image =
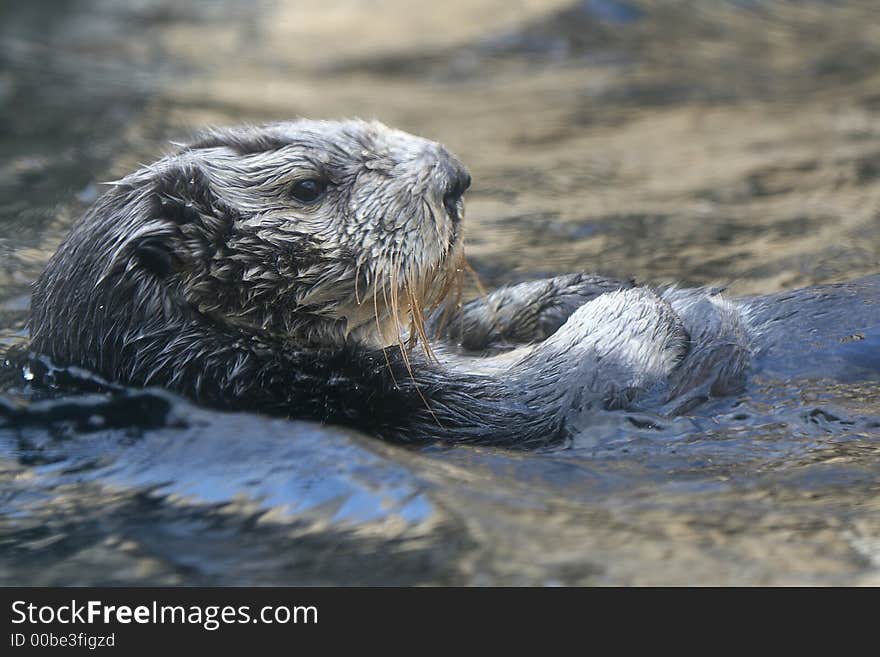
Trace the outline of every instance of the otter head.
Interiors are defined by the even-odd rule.
[[[171,315],[310,344],[336,343],[347,338],[382,346],[398,340],[406,321],[421,330],[424,310],[438,304],[461,269],[463,196],[471,178],[462,163],[438,144],[371,121],[324,122],[303,120],[264,126],[211,130],[167,157],[119,181],[75,227],[36,285],[32,329],[35,339],[63,323],[65,334],[75,333],[70,324],[77,322],[101,334],[130,315],[145,315],[138,322]],[[79,302],[86,306],[56,314],[53,309]],[[82,335],[84,341],[103,337]]]

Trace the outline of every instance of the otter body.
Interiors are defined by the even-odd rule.
[[[787,295],[729,302],[710,290],[654,290],[582,273],[509,286],[459,308],[440,309],[462,276],[462,197],[471,180],[466,168],[440,145],[375,123],[298,121],[261,127],[213,131],[159,161],[121,180],[80,219],[34,286],[31,323],[32,347],[60,364],[82,366],[112,380],[140,386],[161,385],[206,404],[344,424],[399,442],[447,441],[527,446],[555,443],[572,430],[571,418],[593,409],[659,409],[672,413],[742,389],[757,363],[793,372],[804,365],[802,354],[827,338],[823,354],[840,351],[836,335],[878,330],[880,287],[877,277],[847,286],[818,288]],[[406,348],[416,337],[434,349]]]

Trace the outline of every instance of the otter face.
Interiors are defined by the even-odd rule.
[[[211,131],[168,158],[121,181],[120,186],[142,185],[145,176],[151,180],[153,207],[146,222],[156,230],[139,233],[143,226],[128,226],[129,234],[138,236],[136,245],[123,251],[193,310],[221,323],[315,343],[336,343],[345,336],[382,347],[399,339],[406,321],[423,336],[423,311],[438,304],[461,272],[463,196],[471,178],[462,163],[438,144],[373,122],[321,122],[304,120],[261,127]]]

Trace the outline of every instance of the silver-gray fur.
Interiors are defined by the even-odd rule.
[[[672,413],[741,389],[750,366],[774,323],[758,299],[742,304],[726,301],[713,291],[637,288],[632,283],[576,274],[508,287],[466,305],[444,326],[435,315],[425,326],[423,313],[437,307],[461,274],[463,193],[471,180],[464,166],[439,144],[373,123],[304,121],[211,131],[159,161],[120,180],[75,225],[34,286],[31,326],[33,348],[61,364],[82,366],[118,382],[167,387],[207,404],[348,424],[394,441],[420,442],[432,439],[535,447],[556,442],[571,430],[570,419],[598,408],[661,408]],[[397,347],[415,335],[432,338],[435,355]],[[305,180],[321,193],[305,201],[290,191]]]

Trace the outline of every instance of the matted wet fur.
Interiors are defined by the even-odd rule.
[[[34,286],[30,324],[33,349],[64,365],[82,366],[120,383],[164,386],[206,404],[344,424],[399,442],[448,441],[531,447],[559,442],[593,409],[651,408],[674,412],[742,388],[749,366],[788,315],[785,304],[728,302],[711,290],[653,290],[595,276],[574,274],[507,287],[461,307],[455,304],[464,269],[461,223],[463,194],[471,179],[464,166],[439,144],[374,123],[304,121],[209,131],[171,154],[117,182],[75,225]]]

